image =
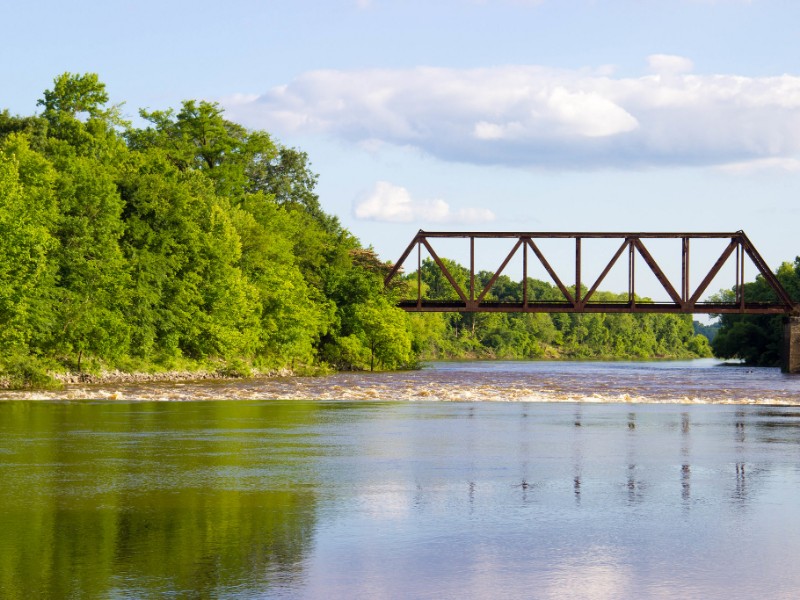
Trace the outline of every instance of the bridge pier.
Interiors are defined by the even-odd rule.
[[[794,374],[800,374],[800,317],[796,316],[789,316],[784,321],[784,344],[781,367],[783,372]]]

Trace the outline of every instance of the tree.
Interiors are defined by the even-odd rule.
[[[214,182],[217,193],[237,203],[245,193],[256,191],[253,180],[254,174],[264,170],[263,164],[273,160],[278,152],[270,137],[264,132],[249,132],[242,126],[227,120],[223,116],[223,109],[216,103],[204,101],[186,100],[177,114],[171,109],[160,111],[140,110],[140,116],[152,124],[147,129],[129,129],[126,134],[130,147],[140,151],[159,149],[164,152],[170,162],[181,171],[197,170],[203,172]]]
[[[260,347],[259,353],[268,363],[281,365],[298,361],[305,363],[313,362],[315,348],[321,336],[329,330],[333,321],[335,306],[320,290],[310,285],[302,272],[293,247],[297,234],[298,223],[291,215],[258,194],[249,196],[233,215],[242,245],[242,270],[256,287],[261,306]]]
[[[56,253],[58,263],[53,351],[73,356],[79,369],[83,354],[90,353],[100,356],[119,356],[128,350],[130,329],[124,315],[124,308],[128,303],[129,270],[118,244],[124,227],[121,217],[123,205],[112,174],[90,158],[66,155],[55,157],[54,162],[58,171],[55,183],[55,192],[59,199],[59,216],[55,230],[58,246]]]
[[[720,328],[711,345],[715,356],[722,358],[736,358],[744,360],[747,364],[765,366],[776,366],[780,363],[783,339],[782,316],[725,314],[720,316]],[[777,278],[795,302],[800,301],[800,257],[796,257],[794,263],[784,262],[776,271]],[[772,302],[776,300],[774,292],[760,274],[755,281],[744,285],[744,296],[750,301]],[[735,292],[731,290],[724,290],[716,297],[730,302],[735,297]]]
[[[376,361],[385,368],[391,369],[408,366],[412,362],[411,351],[411,339],[409,330],[406,324],[406,315],[403,311],[393,306],[381,295],[356,306],[354,310],[355,326],[358,335],[363,337],[365,346],[369,348],[370,358],[369,366],[370,372],[374,370]]]
[[[0,351],[4,354],[16,352],[27,354],[38,351],[52,314],[52,290],[55,285],[55,264],[52,256],[58,243],[51,233],[57,216],[53,186],[55,174],[49,162],[30,148],[25,135],[11,134],[0,146]]]
[[[104,86],[96,74],[90,73],[83,75],[64,73],[55,79],[53,89],[44,91],[44,97],[36,103],[44,108],[42,116],[48,123],[47,134],[54,146],[59,145],[57,141],[66,142],[61,144],[60,152],[65,152],[68,147],[71,151],[86,155],[92,155],[110,162],[116,161],[124,146],[116,131],[115,127],[124,127],[129,124],[120,117],[120,105],[106,106],[109,98]]]

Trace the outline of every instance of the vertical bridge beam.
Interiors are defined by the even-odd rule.
[[[789,316],[784,321],[784,346],[782,356],[782,371],[791,374],[800,374],[800,316]]]

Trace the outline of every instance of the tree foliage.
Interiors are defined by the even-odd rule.
[[[724,314],[719,317],[720,328],[712,343],[714,354],[721,358],[732,358],[744,360],[747,364],[762,366],[776,366],[780,364],[783,340],[783,317],[774,315],[748,315]],[[785,261],[777,270],[775,275],[794,301],[800,302],[800,257],[796,257],[793,264]],[[754,282],[744,284],[744,297],[749,301],[775,302],[776,296],[763,277],[759,275]],[[735,290],[723,290],[719,296],[720,300],[732,301],[735,297]]]
[[[495,356],[508,358],[701,355],[708,350],[692,334],[690,321],[670,316],[482,314],[410,316],[394,306],[405,284],[384,290],[383,280],[389,267],[322,209],[316,189],[317,179],[305,152],[279,144],[265,131],[252,131],[226,119],[222,107],[212,102],[187,100],[177,109],[141,111],[142,128],[124,122],[97,75],[63,73],[43,95],[40,115],[18,116],[0,112],[0,375],[17,373],[23,383],[41,383],[45,369],[165,369],[195,365],[247,365],[264,368],[396,369],[414,365],[419,357]],[[454,299],[457,292],[432,262],[421,266],[426,298]],[[503,276],[495,283],[490,300],[521,299],[521,284]],[[559,298],[560,291],[546,283],[530,280],[527,288],[536,299]],[[464,289],[470,273],[453,260],[442,259]],[[485,285],[493,274],[481,272],[478,284]]]
[[[146,126],[136,128],[120,119],[118,105],[111,105],[104,85],[95,74],[64,74],[43,94],[41,116],[15,117],[5,111],[0,114],[0,337],[0,368],[7,373],[24,358],[76,370],[91,368],[166,368],[192,361],[196,364],[248,363],[265,368],[332,364],[354,368],[398,368],[412,363],[410,320],[385,297],[380,273],[357,258],[368,252],[321,207],[314,189],[317,180],[305,153],[279,145],[264,131],[250,131],[226,119],[216,103],[188,100],[178,110],[142,111]],[[347,347],[350,357],[345,360],[332,349]]]

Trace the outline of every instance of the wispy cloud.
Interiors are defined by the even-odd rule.
[[[754,77],[692,74],[692,61],[673,55],[652,55],[648,61],[650,73],[639,77],[615,77],[609,69],[560,70],[538,66],[511,66],[464,70],[426,67],[399,70],[311,71],[258,97],[240,96],[223,101],[234,119],[284,135],[299,133],[319,133],[356,143],[389,144],[414,147],[443,160],[525,167],[561,168],[636,167],[651,165],[719,165],[771,158],[789,158],[800,152],[800,76]]]
[[[366,220],[403,223],[420,221],[427,222],[459,224],[488,222],[494,220],[495,216],[490,210],[481,208],[465,208],[454,210],[443,199],[421,200],[413,199],[406,188],[394,185],[385,181],[378,181],[370,192],[354,203],[353,213],[356,218]]]
[[[747,174],[766,172],[774,173],[777,172],[785,172],[800,173],[800,159],[796,158],[766,158],[748,161],[736,162],[720,166],[721,170],[732,173]]]
[[[685,57],[675,55],[661,54],[655,54],[649,56],[647,60],[650,71],[657,74],[679,74],[691,72],[694,68],[693,61]]]

